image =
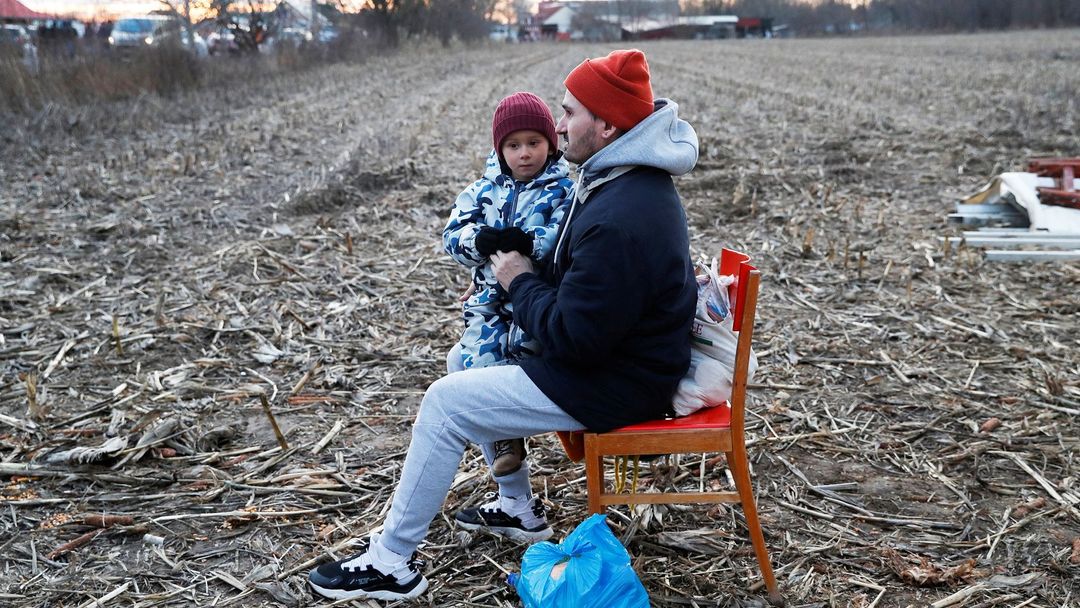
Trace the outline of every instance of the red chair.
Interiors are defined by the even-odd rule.
[[[583,432],[559,434],[569,457],[576,461],[585,457],[589,513],[599,513],[605,506],[618,504],[723,503],[741,503],[755,553],[772,605],[783,605],[770,562],[754,499],[745,442],[744,417],[747,377],[760,274],[748,261],[750,256],[724,248],[721,254],[719,269],[720,275],[735,275],[739,279],[729,288],[734,325],[738,338],[732,392],[728,405],[703,409],[686,417],[645,422],[602,433]],[[634,493],[604,492],[604,456],[634,456],[710,452],[724,452],[735,483],[736,491]]]

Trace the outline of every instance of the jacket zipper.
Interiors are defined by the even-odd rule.
[[[519,190],[519,183],[515,180],[511,180],[510,185],[510,195],[507,200],[507,203],[503,206],[502,213],[502,220],[505,228],[512,225],[513,218],[517,211],[516,206]]]
[[[553,257],[553,261],[555,268],[557,272],[561,266],[561,260],[559,256],[562,244],[568,232],[569,227],[575,211],[578,205],[577,193],[575,188],[571,207],[559,228],[559,232],[556,246]]]

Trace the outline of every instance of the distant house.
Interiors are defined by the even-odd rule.
[[[565,2],[553,1],[555,2],[540,2],[535,19],[539,26],[539,35],[540,39],[559,40],[570,40],[573,27],[574,18],[577,12],[569,3]]]
[[[634,39],[647,40],[673,38],[680,39],[718,39],[735,37],[738,18],[732,15],[710,15],[708,16],[680,16],[662,21],[653,19],[634,22],[622,25],[623,39]]]
[[[539,33],[542,38],[558,40],[615,40],[640,31],[650,30],[674,24],[679,14],[678,0],[638,0],[631,2],[623,0],[546,0],[539,3],[535,19],[539,26]]]

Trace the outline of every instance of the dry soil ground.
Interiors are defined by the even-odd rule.
[[[251,88],[82,108],[51,106],[31,117],[7,117],[0,138],[0,539],[0,604],[16,606],[89,606],[96,597],[116,606],[318,605],[304,587],[305,569],[380,524],[407,444],[410,419],[461,327],[456,302],[467,275],[441,252],[439,234],[455,195],[482,168],[494,104],[511,90],[533,90],[557,107],[565,72],[608,46],[522,45],[493,48],[412,51],[267,82]],[[1077,155],[1080,31],[854,40],[720,41],[647,44],[656,93],[676,100],[702,140],[698,169],[678,182],[688,213],[695,258],[729,246],[752,253],[764,276],[756,345],[760,362],[749,422],[757,495],[773,562],[791,606],[1080,606],[1080,494],[1078,464],[1080,267],[1075,264],[988,265],[977,250],[944,250],[945,218],[954,199],[1034,155]],[[739,510],[694,507],[610,516],[656,606],[760,605],[764,599]],[[472,451],[423,552],[433,586],[420,603],[435,606],[504,606],[516,603],[496,565],[515,570],[522,548],[453,531],[448,515],[493,489]],[[536,490],[545,496],[562,534],[584,515],[583,469],[564,460],[551,438],[535,439]],[[726,485],[723,464],[694,459],[644,470],[642,484]],[[270,404],[288,447],[280,447],[258,396]]]

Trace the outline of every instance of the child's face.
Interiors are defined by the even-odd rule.
[[[500,151],[506,164],[510,168],[512,176],[515,180],[524,181],[531,179],[544,167],[550,152],[550,145],[546,137],[540,132],[533,130],[520,130],[510,133],[503,141]]]

